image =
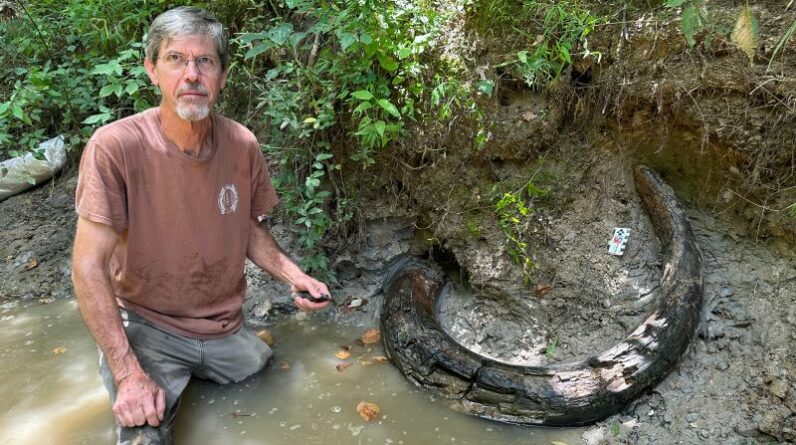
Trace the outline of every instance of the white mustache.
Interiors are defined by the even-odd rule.
[[[188,93],[197,93],[207,95],[209,94],[207,90],[202,86],[201,85],[197,85],[193,86],[189,85],[189,86],[182,87],[177,90],[177,95],[182,95]]]

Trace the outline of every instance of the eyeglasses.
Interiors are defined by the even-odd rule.
[[[218,58],[211,56],[199,56],[193,59],[187,58],[183,55],[178,53],[171,53],[164,56],[156,58],[156,60],[161,60],[167,69],[173,71],[181,71],[185,69],[189,62],[193,61],[200,72],[204,74],[211,75],[218,74],[221,70],[221,64]]]

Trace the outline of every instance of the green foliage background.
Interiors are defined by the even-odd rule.
[[[373,168],[384,151],[397,150],[408,131],[432,121],[442,124],[461,117],[473,122],[472,142],[476,150],[487,141],[488,130],[482,105],[494,92],[495,73],[475,75],[463,59],[444,47],[458,17],[466,16],[465,32],[489,36],[502,27],[513,36],[497,68],[512,73],[533,88],[541,88],[562,73],[575,57],[600,58],[600,53],[589,49],[587,36],[601,21],[578,2],[480,0],[457,2],[387,0],[327,1],[291,0],[174,1],[164,0],[42,0],[4,2],[0,14],[0,29],[4,43],[0,48],[0,160],[34,150],[42,140],[63,133],[76,153],[98,126],[156,105],[160,102],[143,69],[143,41],[149,22],[162,11],[185,3],[209,9],[231,30],[233,58],[228,85],[222,97],[221,112],[247,125],[259,136],[264,151],[274,162],[274,181],[283,202],[283,215],[295,223],[302,248],[302,266],[321,275],[329,270],[323,239],[331,232],[342,229],[355,213],[352,196],[339,185],[341,172]]]

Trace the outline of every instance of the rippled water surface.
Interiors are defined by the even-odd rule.
[[[549,444],[553,441],[575,444],[579,442],[580,429],[555,429],[522,427],[487,421],[452,411],[445,402],[412,385],[390,364],[362,365],[362,361],[385,354],[380,345],[369,348],[354,343],[363,329],[295,321],[273,328],[275,359],[261,375],[245,382],[224,386],[194,379],[186,391],[176,429],[176,440],[178,445],[309,444]],[[8,303],[0,307],[0,443],[27,445],[113,444],[115,427],[107,396],[99,378],[96,348],[81,320],[74,300],[60,300],[47,304],[34,302]],[[362,399],[377,404],[383,414],[380,420],[369,423],[359,417],[355,407]],[[334,355],[342,350],[341,345],[351,347],[351,366],[341,372],[335,368],[342,361]]]

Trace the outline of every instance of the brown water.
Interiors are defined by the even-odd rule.
[[[582,429],[555,429],[522,427],[487,421],[455,412],[428,392],[414,387],[390,364],[364,366],[358,361],[385,354],[379,344],[369,349],[353,344],[364,329],[321,324],[307,320],[290,322],[273,328],[275,359],[262,375],[245,382],[224,386],[194,379],[186,391],[176,429],[177,444],[221,445],[268,444],[550,444],[553,440],[570,444],[579,443]],[[74,300],[59,300],[49,304],[31,302],[0,305],[0,443],[20,445],[113,444],[115,427],[107,396],[99,378],[96,347],[82,323]],[[377,403],[384,417],[368,424],[359,417],[355,406],[362,400]],[[336,370],[340,345],[353,346],[350,360],[356,363],[342,372]]]

